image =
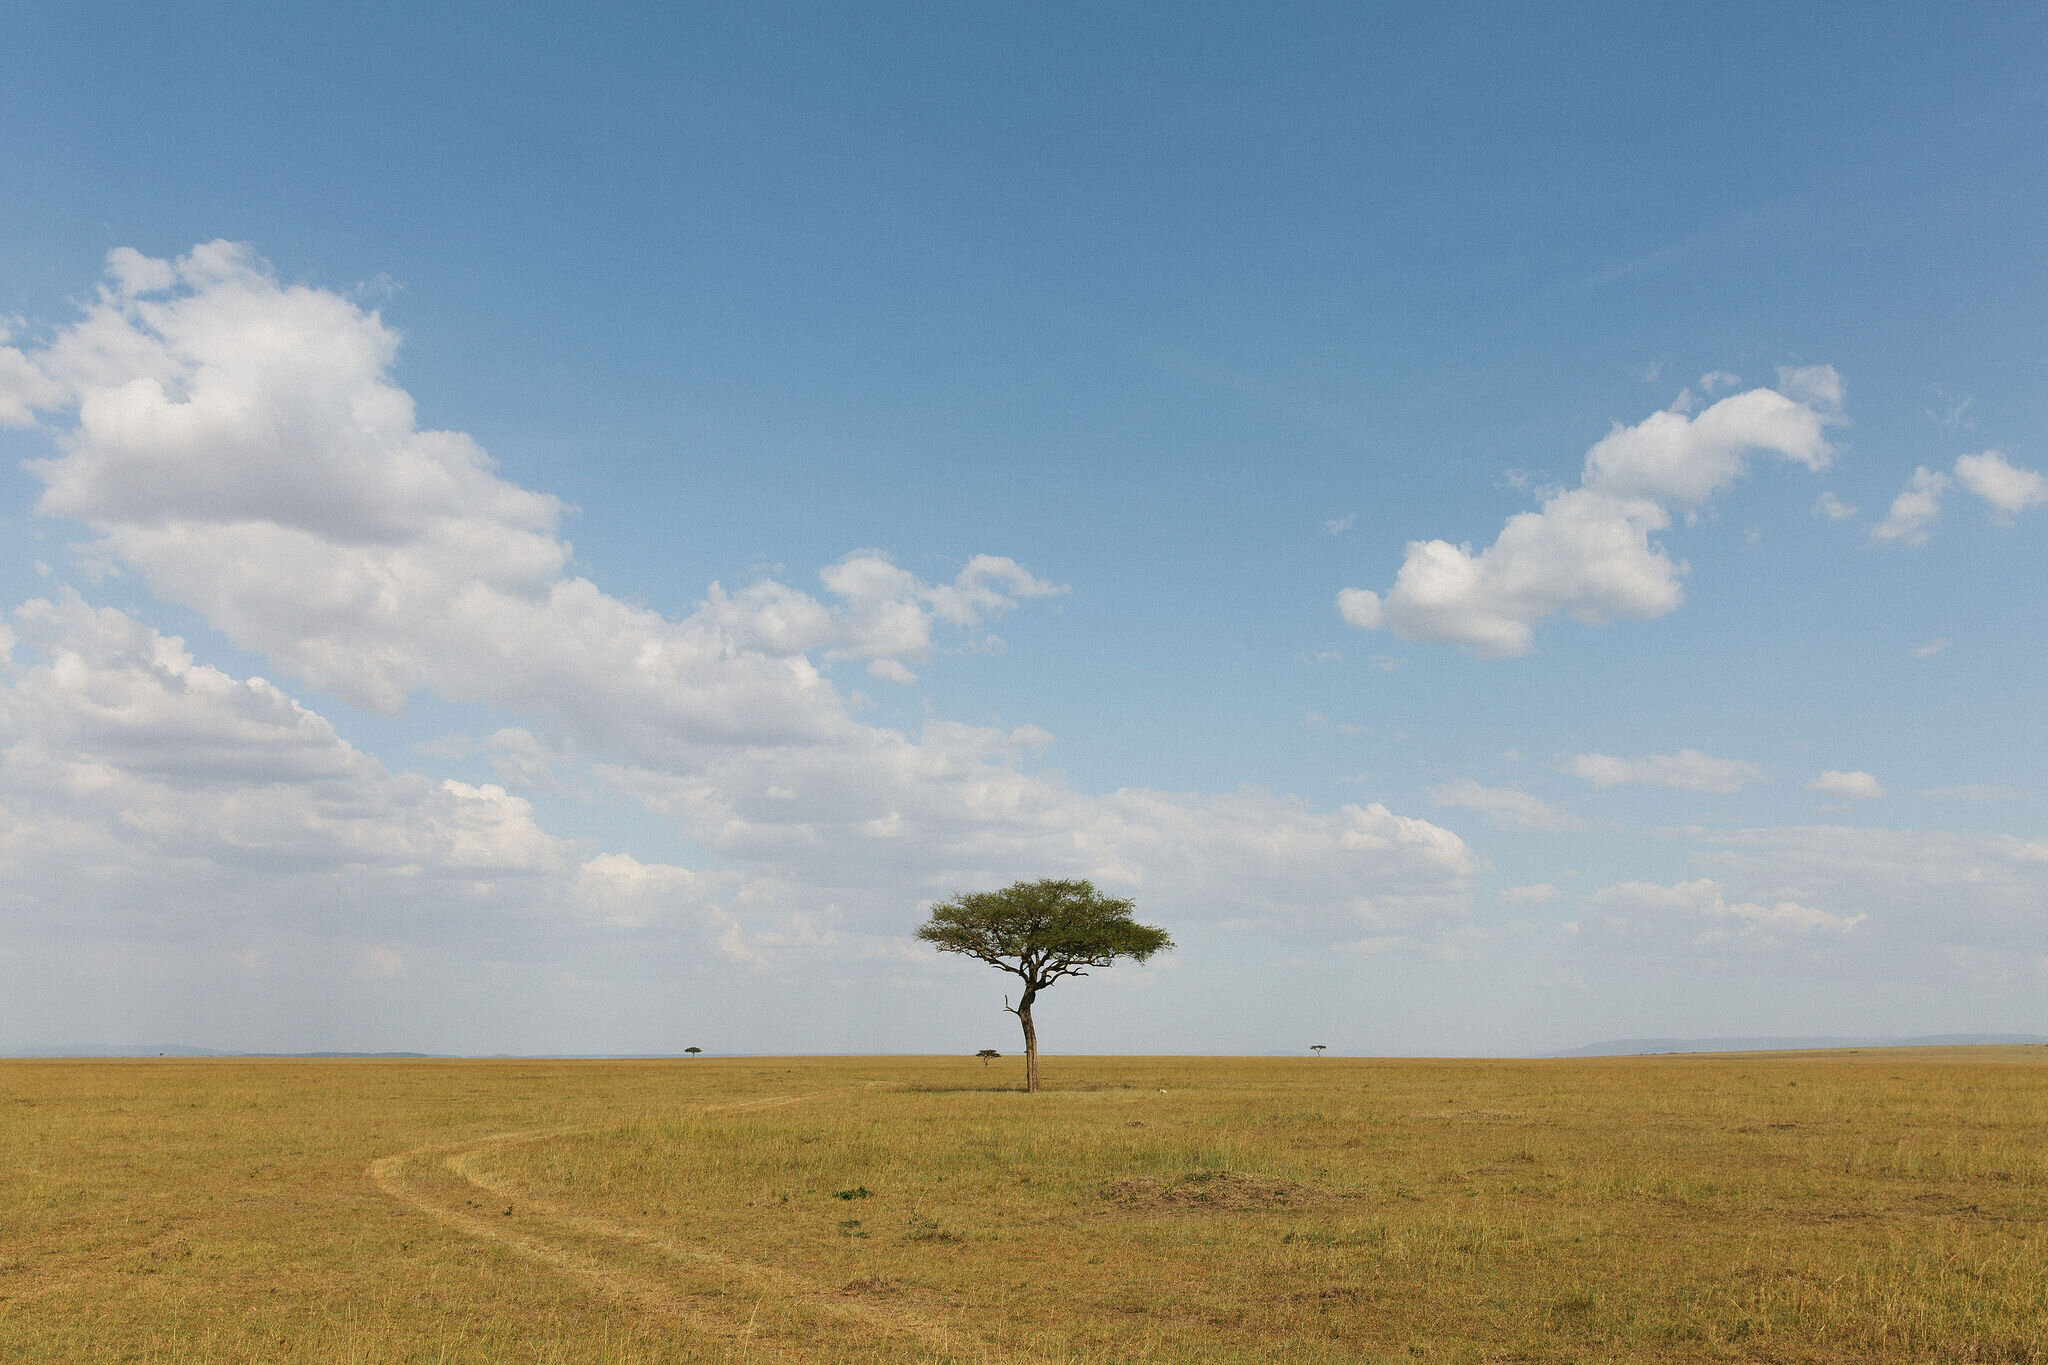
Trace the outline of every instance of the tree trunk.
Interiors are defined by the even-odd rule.
[[[1030,1009],[1036,993],[1036,988],[1027,987],[1015,1012],[1020,1021],[1025,1043],[1027,1093],[1037,1093],[1040,1088],[1039,1067],[1036,1034]]]

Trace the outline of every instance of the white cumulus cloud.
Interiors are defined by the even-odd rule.
[[[825,739],[849,725],[842,702],[809,655],[877,661],[879,675],[900,679],[932,649],[934,623],[968,629],[1024,599],[1060,591],[1004,557],[976,556],[951,583],[926,584],[873,551],[850,555],[820,575],[835,605],[775,582],[728,594],[715,583],[697,613],[677,621],[622,601],[567,571],[571,549],[558,533],[561,503],[499,478],[488,455],[464,433],[419,430],[411,397],[388,378],[399,339],[377,316],[332,292],[283,285],[246,249],[216,242],[156,271],[127,260],[121,279],[34,359],[77,412],[56,456],[29,463],[44,485],[39,511],[91,525],[98,555],[135,568],[159,596],[195,608],[238,643],[263,652],[298,677],[366,706],[395,712],[415,690],[551,715],[563,729],[591,745],[673,749],[697,739]]]
[[[1827,770],[1807,784],[1807,789],[1816,793],[1843,799],[1868,800],[1885,796],[1885,790],[1870,773],[1862,771],[1845,771]]]
[[[2001,523],[2008,524],[2019,514],[2034,507],[2048,505],[2048,479],[2036,471],[2012,465],[2000,451],[1989,450],[1981,453],[1959,457],[1955,464],[1955,479],[1966,490],[1984,500]]]
[[[1968,970],[1966,954],[1999,956],[2037,978],[2044,933],[2048,935],[2048,842],[1999,834],[1829,826],[1693,832],[1711,850],[1697,859],[1716,879],[1757,900],[1785,897],[1844,915],[1868,915],[1862,930],[1890,944],[1899,971],[1926,970],[1930,945],[1948,950],[1956,966]]]
[[[2048,505],[2048,479],[2037,471],[2014,465],[1997,449],[1958,457],[1952,476],[1918,466],[1902,491],[1897,495],[1885,520],[1870,529],[1871,539],[1880,543],[1918,547],[1927,543],[1940,514],[1942,498],[1956,485],[1984,501],[1998,525],[2011,525],[2018,515],[2036,506]]]
[[[474,785],[383,773],[269,682],[213,681],[243,709],[270,707],[279,735],[305,730],[304,763],[362,767],[376,793],[320,805],[336,779],[309,771],[279,793],[224,786],[235,819],[300,833],[314,864],[338,841],[393,844],[392,869],[461,868],[493,898],[627,931],[672,896],[690,902],[728,955],[754,962],[829,946],[843,933],[900,929],[923,899],[1014,876],[1079,874],[1143,897],[1169,919],[1262,915],[1276,928],[1349,940],[1368,932],[1422,943],[1457,929],[1469,912],[1477,860],[1453,832],[1375,804],[1323,810],[1275,793],[1078,792],[1058,774],[1030,768],[1051,737],[1031,725],[997,730],[928,719],[915,736],[861,722],[828,670],[839,659],[902,683],[950,631],[970,643],[995,615],[1065,590],[1004,556],[974,555],[951,578],[928,583],[876,550],[856,550],[823,568],[817,595],[778,581],[709,589],[679,620],[616,598],[572,571],[558,500],[507,481],[468,435],[419,428],[412,399],[389,374],[399,339],[378,315],[333,292],[283,284],[246,248],[214,242],[172,263],[117,252],[106,285],[78,321],[24,352],[55,452],[29,466],[44,487],[38,510],[91,527],[90,556],[126,569],[289,677],[369,708],[395,712],[415,693],[489,705],[517,717],[480,746],[502,783]],[[646,863],[546,836],[508,783],[542,792],[570,780],[607,785],[673,820],[686,841],[720,859],[717,873]],[[206,806],[165,800],[141,823],[112,803],[80,812],[78,829],[135,850],[132,829],[208,820]],[[74,707],[23,713],[24,773],[44,772],[62,728],[86,723]],[[383,809],[403,796],[406,816],[352,824],[350,812]],[[214,827],[195,847],[259,845]],[[272,737],[261,761],[276,766],[290,746]],[[136,763],[166,763],[161,735]],[[96,722],[116,737],[119,707]],[[245,762],[230,744],[214,762]]]
[[[582,890],[590,860],[578,844],[542,830],[528,802],[499,788],[389,771],[340,737],[329,722],[262,678],[237,678],[196,661],[182,640],[160,634],[125,613],[67,598],[31,601],[18,610],[0,700],[0,905],[16,936],[64,930],[90,938],[110,923],[146,936],[147,922],[181,937],[224,917],[305,934],[363,932],[433,937],[498,929],[529,919],[608,913],[603,900]],[[663,903],[646,914],[685,919],[737,887],[730,875],[704,880],[674,868]]]
[[[1337,598],[1342,619],[1361,629],[1385,628],[1404,638],[1457,644],[1484,658],[1508,657],[1530,652],[1536,625],[1560,613],[1588,623],[1665,615],[1680,604],[1682,568],[1651,537],[1669,527],[1673,511],[1693,511],[1741,476],[1753,454],[1774,454],[1818,471],[1833,459],[1823,428],[1840,417],[1841,382],[1833,370],[1825,366],[1780,373],[1780,390],[1761,388],[1727,396],[1693,417],[1677,411],[1659,412],[1632,427],[1617,427],[1588,451],[1578,487],[1552,493],[1536,511],[1511,516],[1492,545],[1481,550],[1440,540],[1410,542],[1393,586],[1384,593],[1348,587]]]
[[[1953,483],[1948,476],[1922,466],[1917,468],[1905,487],[1894,499],[1886,518],[1870,528],[1870,539],[1880,543],[1920,547],[1927,543],[1934,523],[1939,519],[1941,499]]]
[[[1622,932],[1645,931],[1652,935],[1677,929],[1697,947],[1737,944],[1762,947],[1819,933],[1846,933],[1866,921],[1866,914],[1841,915],[1783,898],[1770,903],[1729,899],[1722,884],[1708,878],[1668,886],[1644,882],[1625,882],[1602,887],[1589,898],[1589,907],[1606,919],[1609,928]]]
[[[36,410],[55,407],[61,403],[65,395],[63,387],[44,373],[39,365],[19,348],[0,344],[0,426],[29,427],[36,423]],[[0,343],[4,343],[10,338],[6,328],[0,325]]]
[[[1587,897],[1571,952],[1584,971],[1621,969],[1636,977],[1669,971],[1714,973],[1739,956],[1757,973],[1750,985],[1802,991],[1827,981],[1883,980],[1948,985],[1973,1000],[1996,982],[2027,991],[2041,980],[2043,935],[2048,935],[2048,841],[1984,833],[1835,826],[1691,830],[1664,832],[1691,841],[1693,875],[1674,884],[1631,880],[1603,887]]]

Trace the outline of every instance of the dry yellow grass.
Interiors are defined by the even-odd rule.
[[[1044,1095],[970,1059],[798,1059],[654,1063],[189,1061],[0,1063],[0,1361],[1696,1361],[2048,1360],[2048,1048],[1529,1062],[1053,1058]]]

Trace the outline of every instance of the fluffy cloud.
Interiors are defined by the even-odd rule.
[[[1511,516],[1492,545],[1481,551],[1440,540],[1410,542],[1393,586],[1384,595],[1350,587],[1337,597],[1342,618],[1360,629],[1388,628],[1400,637],[1458,644],[1483,657],[1515,657],[1531,650],[1535,625],[1560,613],[1588,623],[1666,615],[1682,601],[1681,568],[1650,538],[1670,525],[1672,512],[1696,509],[1741,476],[1753,454],[1775,454],[1818,471],[1833,458],[1823,428],[1839,418],[1840,377],[1825,367],[1781,371],[1779,389],[1760,388],[1726,397],[1694,416],[1667,409],[1632,427],[1617,427],[1588,451],[1578,487],[1551,494],[1537,511]]]
[[[19,348],[0,344],[0,421],[0,426],[24,427],[35,425],[35,411],[60,404],[64,396],[61,386],[49,377]],[[0,343],[5,343],[10,338],[6,328],[0,325]]]
[[[1870,538],[1879,543],[1912,546],[1927,544],[1933,524],[1939,519],[1941,499],[1952,484],[1949,476],[1922,467],[1917,468],[1905,487],[1895,498],[1885,519],[1870,528]]]
[[[1869,920],[1860,928],[1903,954],[1902,971],[1915,974],[1925,962],[1924,948],[1935,945],[1952,951],[2015,955],[2039,970],[2042,944],[2048,937],[2048,842],[1982,833],[1827,826],[1689,832],[1709,849],[1696,859],[1708,873],[1755,900],[1786,898],[1840,915],[1865,914]]]
[[[1824,437],[1823,426],[1837,415],[1841,398],[1840,380],[1827,366],[1780,373],[1787,394],[1765,387],[1729,396],[1691,418],[1666,410],[1633,427],[1617,427],[1588,452],[1581,484],[1620,497],[1641,497],[1684,508],[1698,507],[1743,474],[1751,454],[1775,453],[1817,471],[1831,462],[1833,452]]]
[[[1885,796],[1885,790],[1870,773],[1862,771],[1843,771],[1827,770],[1807,784],[1807,789],[1817,793],[1844,799],[1868,800]]]
[[[1753,829],[1669,831],[1694,843],[1695,878],[1669,885],[1634,880],[1604,887],[1587,897],[1570,951],[1588,969],[1602,959],[1638,970],[1652,961],[1712,969],[1730,955],[1745,955],[1756,969],[1787,972],[1778,982],[1810,989],[1825,979],[1861,995],[1884,982],[1888,992],[1948,984],[1966,1011],[1992,981],[2037,992],[2045,967],[2041,945],[2048,936],[2048,843],[2003,835],[1925,830],[1809,826]]]
[[[560,755],[550,745],[522,727],[507,727],[496,732],[485,740],[482,747],[489,754],[494,774],[503,785],[514,790],[553,791],[559,786],[552,766]]]
[[[41,927],[93,937],[106,923],[156,919],[156,931],[180,936],[219,916],[256,918],[259,933],[281,927],[312,935],[356,931],[431,938],[539,919],[563,923],[701,916],[734,883],[612,854],[593,857],[537,825],[530,804],[500,788],[390,772],[339,737],[329,722],[262,678],[239,679],[195,661],[182,641],[159,634],[126,614],[70,598],[32,601],[18,610],[0,700],[0,895],[17,938]],[[628,889],[620,880],[626,864],[638,870],[639,884]]]
[[[1765,948],[1818,933],[1847,933],[1868,918],[1865,914],[1838,915],[1784,898],[1768,904],[1728,899],[1723,886],[1709,878],[1667,886],[1641,882],[1626,882],[1603,887],[1589,898],[1590,908],[1604,919],[1608,928],[1624,936],[1660,936],[1676,932],[1696,947],[1743,946]]]
[[[417,429],[412,398],[387,376],[399,339],[379,318],[332,292],[282,285],[245,249],[215,242],[172,264],[124,259],[85,316],[28,361],[76,416],[53,457],[29,464],[44,485],[39,511],[92,525],[101,557],[136,568],[159,596],[197,609],[239,644],[261,651],[297,677],[367,707],[395,712],[415,690],[549,715],[567,734],[598,748],[673,749],[693,741],[828,739],[849,727],[840,699],[808,656],[869,659],[878,675],[903,680],[932,647],[934,622],[968,629],[1024,599],[1059,592],[1006,558],[978,556],[949,584],[926,585],[876,552],[852,554],[821,575],[833,604],[775,582],[729,594],[715,584],[697,612],[678,622],[624,602],[567,573],[571,547],[559,536],[560,502],[505,481],[468,435]]]
[[[1579,831],[1589,827],[1586,821],[1532,795],[1512,788],[1488,787],[1471,779],[1460,779],[1434,787],[1429,794],[1432,803],[1440,807],[1456,807],[1476,810],[1484,814],[1499,828],[1555,832]]]
[[[1297,799],[1251,789],[1219,796],[1125,788],[1102,796],[1077,792],[1056,777],[1025,770],[1025,760],[1051,738],[1033,727],[1009,731],[932,721],[919,739],[875,728],[848,745],[729,752],[700,774],[684,776],[619,765],[602,767],[599,777],[680,823],[721,860],[760,878],[790,881],[855,925],[901,920],[906,900],[940,898],[973,886],[1043,875],[1083,876],[1152,904],[1169,905],[1180,920],[1259,920],[1272,928],[1334,934],[1395,930],[1416,936],[1461,925],[1469,909],[1477,862],[1459,837],[1427,821],[1398,815],[1376,803],[1319,812]]]
[[[1443,541],[1411,542],[1393,588],[1382,598],[1370,590],[1350,588],[1339,593],[1338,608],[1346,623],[1362,629],[1388,628],[1401,638],[1456,643],[1487,659],[1522,655],[1533,646],[1533,624],[1562,611],[1589,623],[1614,618],[1650,618],[1671,612],[1682,598],[1678,567],[1648,541],[1650,534],[1670,524],[1666,510],[1647,499],[1621,499],[1580,488],[1548,499],[1540,511],[1511,517],[1493,546],[1479,553]]]
[[[1957,484],[1986,502],[1996,523],[2009,526],[2020,513],[2048,503],[2048,479],[2038,472],[2011,464],[2000,451],[1989,450],[1958,457],[1952,476],[1919,466],[1892,504],[1886,520],[1870,528],[1871,539],[1879,543],[1917,547],[1926,544],[1940,515],[1942,497]]]
[[[901,682],[947,631],[966,636],[1017,603],[1063,591],[1006,557],[976,555],[949,581],[928,583],[869,549],[825,567],[818,596],[778,581],[709,589],[693,613],[675,620],[615,598],[572,573],[557,500],[507,482],[467,435],[418,429],[411,398],[388,377],[398,338],[377,316],[328,291],[283,285],[247,250],[216,242],[170,264],[124,252],[83,318],[22,360],[42,387],[22,400],[52,414],[55,454],[30,466],[44,485],[39,510],[92,527],[91,556],[137,571],[159,597],[187,606],[284,673],[362,706],[393,712],[418,691],[530,716],[478,745],[507,785],[549,791],[565,762],[670,817],[726,870],[716,875],[579,853],[539,832],[526,801],[504,790],[372,773],[377,792],[413,792],[417,811],[359,836],[423,843],[418,867],[456,866],[523,831],[533,903],[627,929],[676,897],[700,906],[728,952],[755,960],[852,932],[901,928],[921,898],[1009,877],[1073,871],[1143,895],[1173,917],[1264,918],[1276,927],[1344,937],[1393,933],[1421,942],[1457,927],[1469,910],[1476,860],[1451,832],[1373,804],[1323,811],[1272,793],[1079,792],[1029,763],[1051,738],[1033,727],[997,731],[930,720],[917,737],[860,723],[822,665],[844,659]],[[322,761],[366,764],[316,718]],[[239,685],[298,715],[282,692],[253,680]],[[91,817],[108,829],[127,818],[110,806]],[[434,853],[430,829],[463,851]]]
[[[1990,451],[1959,457],[1955,464],[1955,479],[1963,488],[1984,500],[1991,508],[1994,518],[2008,525],[2020,513],[2037,506],[2048,505],[2048,480],[2039,472],[2011,465],[1999,451]]]
[[[1563,763],[1563,770],[1600,787],[1634,784],[1719,794],[1730,794],[1763,777],[1762,769],[1750,762],[1717,758],[1697,750],[1686,749],[1672,755],[1658,755],[1634,761],[1601,754],[1570,755]]]
[[[717,881],[681,867],[658,863],[646,863],[624,853],[603,853],[590,858],[577,867],[570,899],[580,909],[622,927],[639,928],[672,917],[677,906],[705,906],[718,930],[721,946],[733,956],[752,959],[755,955],[738,931],[738,922],[729,912],[707,903]]]
[[[902,660],[921,660],[930,655],[934,620],[966,629],[1016,606],[1019,598],[1045,598],[1063,593],[1066,588],[1038,579],[1008,557],[983,554],[973,557],[950,584],[928,585],[893,564],[880,550],[851,554],[819,575],[827,589],[846,604],[825,640],[827,657],[868,659],[870,672],[899,684],[916,681]]]

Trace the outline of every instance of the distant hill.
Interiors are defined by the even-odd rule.
[[[1902,1037],[1849,1036],[1845,1037],[1745,1037],[1689,1039],[1626,1039],[1597,1043],[1554,1055],[1560,1057],[1584,1057],[1765,1051],[1795,1051],[1858,1048],[1899,1047],[1943,1047],[2048,1044],[2048,1035],[2022,1034],[1955,1034]]]

